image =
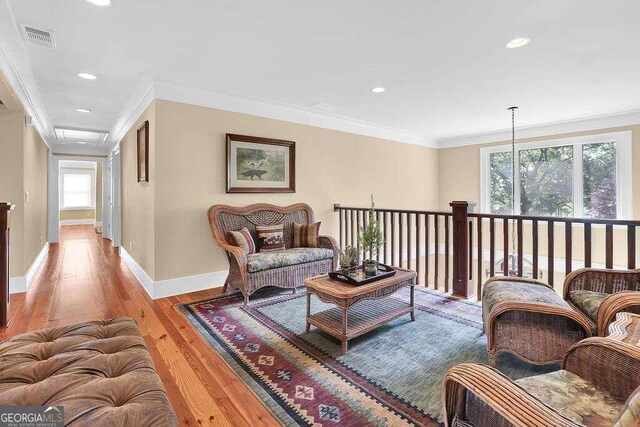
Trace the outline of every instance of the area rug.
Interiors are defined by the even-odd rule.
[[[227,296],[181,305],[181,310],[197,330],[234,371],[265,404],[283,425],[332,426],[338,425],[353,426],[440,425],[442,421],[441,384],[445,372],[453,365],[464,362],[487,363],[486,338],[482,331],[481,307],[473,302],[456,300],[439,293],[418,289],[416,293],[416,321],[412,323],[407,315],[351,341],[347,355],[341,355],[339,341],[312,327],[310,333],[305,333],[306,302],[304,292],[293,295],[270,291],[253,296],[250,305],[243,307],[241,296]],[[542,368],[526,364],[505,354],[498,360],[498,368],[514,379],[546,372],[555,368]],[[312,312],[331,307],[312,297]],[[410,293],[404,289],[391,297],[407,301]]]

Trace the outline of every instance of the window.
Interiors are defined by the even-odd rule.
[[[515,185],[515,198],[516,214],[542,216],[601,218],[631,218],[631,136],[629,131],[615,133],[532,143],[516,144]],[[510,214],[512,209],[512,195],[513,171],[511,145],[481,149],[481,174],[482,210],[497,214]]]
[[[69,209],[94,208],[94,170],[79,170],[62,169],[61,174],[62,178],[61,182],[62,206],[63,209]]]

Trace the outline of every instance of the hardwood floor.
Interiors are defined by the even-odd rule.
[[[48,258],[28,293],[11,295],[12,321],[8,328],[0,332],[2,338],[46,327],[121,316],[132,316],[138,323],[178,418],[183,425],[278,426],[277,421],[269,411],[227,366],[223,361],[191,327],[174,305],[218,294],[219,289],[188,294],[156,300],[152,300],[111,246],[109,241],[96,234],[92,226],[67,226],[62,228],[60,243],[51,245]]]

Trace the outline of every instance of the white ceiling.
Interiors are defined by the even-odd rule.
[[[383,0],[264,1],[212,0],[113,0],[112,7],[97,7],[83,0],[5,0],[16,24],[26,24],[56,32],[57,50],[30,43],[23,44],[27,57],[13,62],[29,66],[40,94],[31,88],[32,97],[42,96],[51,126],[112,131],[126,119],[126,106],[138,103],[143,82],[157,81],[305,110],[428,138],[439,139],[504,130],[511,125],[507,107],[518,104],[518,125],[523,127],[640,110],[640,0],[405,0],[398,2]],[[522,35],[532,38],[531,44],[521,49],[505,49],[506,41]],[[81,71],[98,75],[95,81],[82,80],[75,75]],[[374,85],[388,88],[382,95],[369,92]],[[91,114],[78,113],[75,108],[90,108]]]

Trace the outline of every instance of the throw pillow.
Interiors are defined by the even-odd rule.
[[[318,241],[319,239],[319,230],[321,222],[306,225],[294,223],[293,226],[293,235],[294,241],[293,246],[297,248],[304,247],[308,247],[315,248],[319,247]]]
[[[280,223],[279,225],[263,226],[256,226],[256,230],[258,237],[258,246],[260,252],[272,252],[285,250],[283,227]]]
[[[230,231],[230,233],[237,246],[243,250],[245,254],[251,254],[256,252],[255,243],[251,235],[249,230],[244,226],[243,228],[237,231]]]

